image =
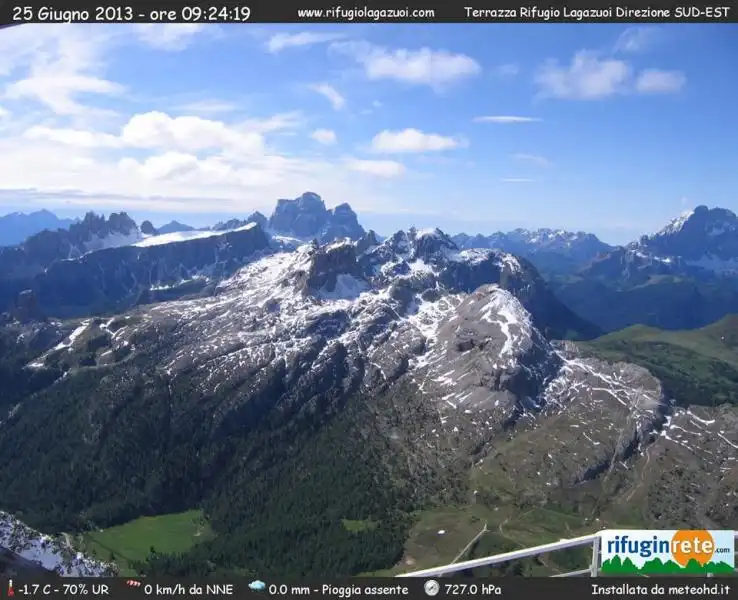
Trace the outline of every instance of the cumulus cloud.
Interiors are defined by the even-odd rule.
[[[620,59],[609,57],[601,58],[597,53],[589,51],[579,51],[567,67],[554,60],[549,60],[541,67],[536,76],[536,81],[543,96],[562,99],[583,100],[596,100],[619,94],[636,93],[669,93],[679,91],[687,79],[680,73],[648,69],[636,74],[630,64]]]
[[[612,58],[601,59],[594,52],[582,51],[576,54],[568,66],[561,65],[556,60],[550,60],[545,63],[536,75],[536,82],[544,95],[556,98],[585,100],[602,98],[626,91],[628,82],[632,72],[630,67],[626,62]]]
[[[383,153],[417,153],[452,149],[459,146],[460,142],[453,138],[435,134],[425,133],[416,129],[409,128],[399,131],[384,130],[374,137],[371,145],[373,151]]]
[[[415,85],[427,85],[438,89],[479,74],[482,70],[481,65],[474,59],[464,54],[451,52],[444,50],[435,50],[426,47],[415,50],[402,48],[398,49],[390,49],[365,43],[353,43],[348,42],[336,44],[332,47],[352,57],[362,66],[367,78],[371,80],[387,79]]]
[[[173,117],[165,113],[153,111],[133,115],[116,134],[77,129],[34,126],[22,133],[26,139],[46,140],[61,144],[83,148],[138,148],[149,149],[166,148],[194,152],[219,148],[248,154],[264,150],[264,134],[290,128],[296,124],[294,113],[274,115],[264,119],[247,120],[237,124],[227,124],[221,121],[192,116]]]
[[[286,140],[276,132],[260,133],[249,127],[264,128],[269,121],[284,122],[279,115],[260,120],[235,122],[216,121],[195,116],[177,117],[158,112],[136,114],[115,131],[78,128],[51,127],[40,123],[26,128],[22,133],[0,136],[0,192],[6,199],[31,195],[40,207],[77,206],[102,210],[136,209],[187,212],[243,211],[245,207],[260,207],[266,199],[293,196],[307,189],[318,189],[327,200],[351,197],[352,205],[383,207],[390,212],[396,208],[381,189],[375,189],[382,181],[404,174],[405,168],[400,163],[349,158],[338,162],[313,152],[305,157],[280,150],[278,142]],[[315,136],[328,141],[328,133]],[[357,181],[357,172],[365,176]]]
[[[346,101],[344,97],[333,87],[327,84],[316,84],[309,87],[313,90],[313,91],[321,95],[329,101],[334,110],[340,110],[345,107]]]
[[[255,153],[263,151],[264,141],[261,133],[250,131],[240,131],[220,121],[210,120],[192,116],[172,117],[162,112],[151,112],[133,116],[122,129],[120,137],[125,144],[142,148],[167,148],[192,152],[222,147],[246,153]]]
[[[316,129],[311,135],[312,138],[319,143],[325,145],[331,145],[337,143],[337,137],[334,131],[326,129]]]

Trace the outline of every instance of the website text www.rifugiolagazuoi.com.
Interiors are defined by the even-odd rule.
[[[378,21],[384,19],[433,19],[435,16],[435,9],[410,9],[410,7],[394,9],[381,9],[371,8],[367,6],[348,8],[339,5],[328,9],[297,9],[297,18],[334,20],[341,21],[352,21],[356,19],[370,19]]]

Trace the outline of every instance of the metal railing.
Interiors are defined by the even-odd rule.
[[[598,577],[600,570],[600,550],[601,532],[569,539],[563,539],[559,541],[485,557],[402,574],[397,577],[418,577],[447,575],[475,568],[487,566],[494,566],[513,561],[537,556],[563,550],[588,546],[592,546],[591,562],[588,568],[552,575],[552,577],[568,577],[583,576]],[[734,538],[738,539],[737,531]]]

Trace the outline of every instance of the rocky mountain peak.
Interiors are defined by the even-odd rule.
[[[711,262],[717,260],[729,261],[738,260],[738,218],[732,211],[721,208],[709,208],[701,204],[694,209],[683,213],[671,221],[657,233],[640,237],[638,242],[631,244],[630,248],[661,257],[677,257],[692,261]]]
[[[275,233],[305,240],[314,238],[324,242],[347,238],[354,240],[360,239],[365,233],[358,221],[358,217],[349,204],[343,203],[330,210],[327,209],[324,202],[320,196],[311,192],[306,192],[294,200],[282,199],[278,200],[277,205],[268,222],[268,227]]]
[[[313,192],[306,192],[296,199],[296,202],[302,210],[311,211],[316,211],[325,210],[325,205],[321,197],[317,194]]]
[[[361,275],[357,261],[356,248],[354,244],[347,242],[340,242],[324,246],[315,244],[310,247],[308,265],[303,278],[304,283],[303,290],[311,293],[338,294],[360,287],[366,287],[365,282],[360,281]],[[349,290],[336,289],[347,286]]]
[[[293,200],[283,199],[278,200],[277,205],[269,221],[269,226],[273,231],[301,238],[315,237],[325,225],[329,217],[329,213],[322,199],[316,194],[308,192]]]
[[[157,231],[153,225],[150,220],[146,220],[141,223],[140,230],[142,234],[147,235],[156,235]]]
[[[435,261],[442,260],[444,251],[457,251],[458,247],[449,236],[439,229],[431,229],[417,230],[413,229],[409,232],[412,245],[412,258],[425,260],[430,262]]]
[[[99,215],[93,212],[88,212],[80,223],[72,225],[69,229],[70,233],[75,234],[81,237],[95,235],[106,235],[112,233],[119,233],[124,235],[128,235],[133,231],[138,231],[138,227],[136,223],[126,212],[112,213],[107,218],[103,215]]]
[[[263,214],[258,211],[254,211],[250,216],[245,219],[241,219],[235,218],[219,222],[210,228],[213,231],[226,231],[238,229],[244,227],[250,223],[256,223],[260,228],[265,229],[267,225],[267,219]]]
[[[108,218],[108,227],[109,231],[119,232],[126,234],[137,229],[136,223],[126,212],[122,212],[118,213],[111,213]]]
[[[356,214],[348,203],[341,203],[332,209],[334,216],[338,216],[352,218],[352,219],[356,218]]]
[[[174,233],[194,231],[194,227],[181,223],[173,219],[172,221],[158,228],[158,233],[161,234]]]
[[[262,229],[266,229],[268,224],[268,220],[265,215],[258,211],[254,211],[247,219],[247,222],[252,222],[258,224]]]
[[[367,232],[357,240],[356,247],[357,254],[362,254],[371,248],[376,246],[380,244],[379,238],[377,234],[372,230],[370,230]]]
[[[395,253],[399,255],[409,255],[411,251],[411,239],[407,232],[403,230],[400,230],[391,235],[384,244]]]

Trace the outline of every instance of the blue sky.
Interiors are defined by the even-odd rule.
[[[22,26],[0,31],[0,212],[47,207],[61,214],[119,210],[160,223],[173,217],[197,225],[258,210],[269,212],[278,197],[295,197],[308,189],[322,195],[328,206],[349,201],[365,225],[386,234],[399,228],[437,226],[449,231],[486,232],[517,227],[550,227],[589,230],[616,244],[658,228],[677,213],[701,203],[738,210],[738,63],[738,25],[669,25],[653,26],[533,24],[251,25]]]

